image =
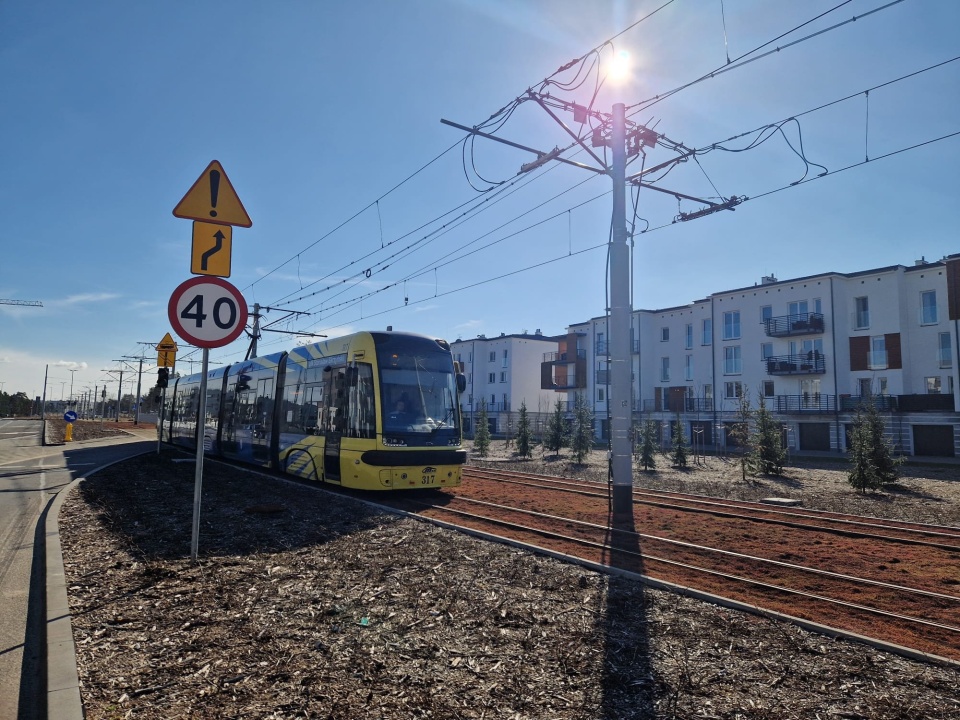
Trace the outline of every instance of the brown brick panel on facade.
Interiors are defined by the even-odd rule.
[[[894,333],[892,334],[885,334],[885,346],[887,354],[887,363],[889,369],[902,369],[902,357],[900,333]]]
[[[850,352],[850,371],[857,371],[868,370],[868,361],[870,344],[870,340],[869,336],[852,336],[849,338]]]
[[[956,320],[960,319],[960,258],[948,260],[946,264],[946,272],[948,299],[948,315],[950,320]]]

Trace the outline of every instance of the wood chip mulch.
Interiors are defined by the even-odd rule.
[[[208,462],[205,467],[199,565],[189,560],[193,491],[193,464],[172,462],[176,454],[148,455],[112,467],[84,481],[63,506],[60,527],[84,704],[88,718],[320,718],[333,720],[415,718],[564,719],[697,718],[740,720],[808,718],[883,719],[956,718],[960,712],[960,671],[928,665],[601,575],[571,565],[385,513],[348,498]]]

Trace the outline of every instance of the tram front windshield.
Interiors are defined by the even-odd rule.
[[[438,440],[447,436],[459,438],[459,413],[457,409],[456,381],[451,355],[431,341],[409,338],[392,337],[377,347],[381,386],[381,405],[383,409],[383,432],[406,435],[421,434]]]

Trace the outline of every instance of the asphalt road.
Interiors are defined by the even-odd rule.
[[[45,684],[42,676],[45,647],[44,607],[45,585],[44,549],[45,537],[43,522],[53,497],[76,478],[85,476],[103,465],[156,448],[156,442],[127,435],[101,440],[44,447],[40,443],[41,421],[0,420],[0,611],[0,720],[46,720]]]

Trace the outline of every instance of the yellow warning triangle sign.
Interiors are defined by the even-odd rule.
[[[155,348],[157,351],[177,351],[178,347],[176,343],[168,331],[160,342]]]
[[[173,210],[173,216],[216,224],[252,227],[252,222],[220,163],[214,159]]]

